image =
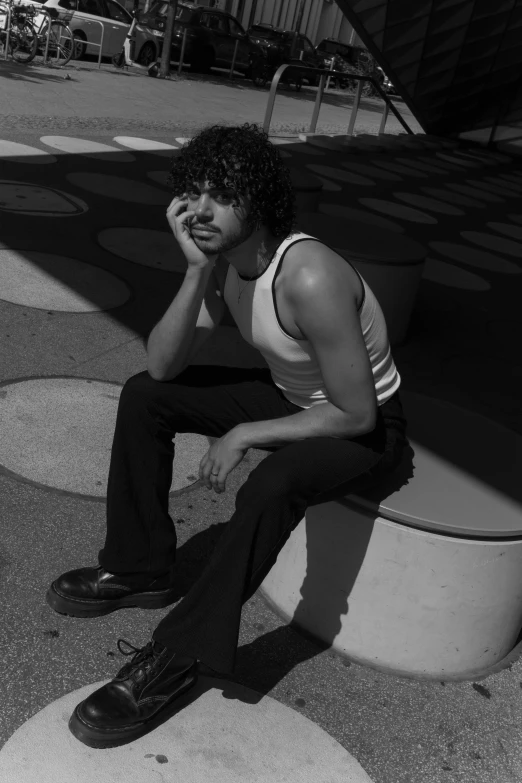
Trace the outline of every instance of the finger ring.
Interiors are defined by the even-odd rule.
[[[211,475],[216,476],[219,474],[217,473],[212,472]]]

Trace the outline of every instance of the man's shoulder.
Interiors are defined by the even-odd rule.
[[[285,255],[283,283],[286,294],[292,298],[304,294],[311,294],[315,291],[328,291],[331,295],[338,288],[341,295],[346,296],[346,292],[352,292],[356,297],[359,293],[360,283],[359,277],[353,267],[338,253],[317,239],[310,237],[296,242],[289,246]]]

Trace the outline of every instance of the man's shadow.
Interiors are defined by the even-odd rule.
[[[346,520],[342,505],[350,505],[343,497],[352,492],[364,497],[376,516],[380,503],[393,492],[408,483],[414,472],[414,450],[408,445],[398,468],[384,477],[378,473],[366,474],[360,478],[321,496],[308,508],[306,519],[306,573],[300,589],[301,597],[292,617],[282,617],[288,624],[266,633],[238,649],[235,669],[233,675],[214,674],[223,679],[230,679],[263,694],[270,692],[293,668],[330,648],[341,628],[342,619],[349,611],[349,596],[365,558],[374,527],[371,510],[366,521],[354,522],[350,535],[351,548],[332,551],[331,538],[323,536],[318,505],[333,500],[337,501],[331,508],[335,516],[333,525],[346,525]],[[176,584],[179,590],[179,597],[183,596],[200,576],[226,524],[220,522],[195,535],[179,548],[176,561]],[[324,560],[328,562],[329,576],[335,581],[335,574],[342,574],[342,589],[325,592],[322,588],[325,572]],[[311,613],[321,618],[321,639],[305,630]],[[271,607],[280,618],[281,611]],[[271,602],[262,596],[269,606]]]

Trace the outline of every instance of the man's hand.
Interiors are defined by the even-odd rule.
[[[243,444],[239,429],[235,427],[213,444],[201,461],[199,471],[200,478],[208,489],[213,489],[218,493],[224,492],[227,475],[240,463],[249,448]]]
[[[195,216],[196,212],[187,210],[188,200],[185,193],[181,197],[177,197],[173,199],[168,208],[166,214],[168,222],[189,266],[195,267],[204,268],[210,265],[212,267],[218,255],[207,255],[200,250],[196,245],[189,229],[191,220]]]

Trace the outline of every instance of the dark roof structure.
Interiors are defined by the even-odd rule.
[[[488,141],[492,137],[522,136],[522,0],[336,0],[339,6],[390,78],[426,132],[447,135],[467,134],[472,138]]]

